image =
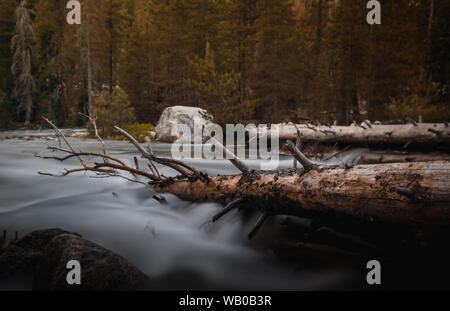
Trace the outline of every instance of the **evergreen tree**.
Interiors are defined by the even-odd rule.
[[[173,105],[201,106],[208,109],[221,122],[259,121],[263,122],[296,121],[309,117],[328,123],[337,120],[343,124],[368,118],[372,120],[403,117],[402,110],[412,118],[422,115],[424,119],[445,120],[449,102],[449,74],[448,15],[450,6],[446,0],[384,0],[381,25],[367,25],[366,20],[366,1],[342,0],[169,0],[81,0],[82,25],[68,25],[65,20],[67,12],[64,0],[22,0],[17,10],[17,20],[14,13],[18,2],[10,0],[0,2],[0,87],[4,113],[8,112],[13,98],[20,114],[29,122],[33,112],[42,112],[61,125],[80,125],[78,112],[91,113],[97,99],[110,96],[119,85],[126,92],[140,122],[157,121],[163,108]],[[33,28],[36,40],[32,58]],[[33,75],[36,71],[36,98]]]
[[[16,4],[15,1],[1,1],[0,4],[0,89],[6,93],[8,86],[9,80],[11,73],[10,69],[11,65],[11,58],[12,56],[10,46],[15,24],[14,12],[16,8]]]
[[[112,95],[104,94],[98,98],[94,105],[92,114],[96,121],[98,127],[104,136],[111,136],[114,132],[114,126],[124,127],[133,123],[136,121],[134,111],[126,93],[122,88],[116,87],[113,92]]]
[[[272,122],[278,122],[288,118],[289,110],[295,105],[296,74],[297,48],[296,37],[293,35],[295,31],[294,12],[291,0],[270,1],[272,0],[260,0],[257,5],[258,17],[255,22],[256,26],[256,45],[255,54],[253,86],[258,102],[257,110],[260,118]]]
[[[123,44],[129,23],[129,17],[127,8],[123,0],[102,0],[101,6],[103,5],[105,12],[105,19],[104,23],[106,24],[107,32],[107,44],[108,74],[108,82],[110,95],[112,93],[117,81],[117,63],[122,59],[122,50]]]
[[[159,117],[159,112],[156,108],[158,100],[158,95],[160,87],[156,79],[156,73],[159,69],[156,63],[156,51],[154,47],[155,36],[154,21],[154,15],[155,5],[153,1],[141,0],[136,0],[134,7],[133,21],[125,46],[126,51],[120,66],[120,84],[129,95],[132,104],[136,112],[137,119],[140,121],[157,120]]]
[[[187,81],[188,85],[193,87],[196,96],[200,107],[205,108],[214,113],[216,122],[223,123],[230,120],[230,116],[237,113],[233,111],[234,103],[238,101],[237,95],[239,74],[232,72],[221,73],[216,69],[214,53],[208,41],[205,48],[205,55],[203,58],[197,57],[189,60],[189,64],[195,73],[194,78]],[[249,112],[239,108],[241,118],[243,113]]]
[[[353,120],[358,118],[360,111],[358,103],[366,97],[365,81],[368,70],[368,60],[367,55],[369,31],[369,25],[365,23],[366,13],[365,3],[351,0],[341,0],[336,3],[331,13],[331,17],[327,26],[324,50],[321,56],[320,72],[318,74],[319,85],[315,93],[320,96],[320,91],[322,91],[330,97],[315,97],[326,103],[319,103],[319,107],[331,109],[333,108],[328,106],[334,102],[335,115],[337,120],[340,124],[347,124]]]
[[[31,70],[31,58],[33,39],[33,33],[30,16],[27,8],[26,7],[26,1],[22,0],[16,10],[16,23],[14,31],[14,35],[11,40],[12,60],[11,70],[14,83],[13,96],[17,103],[17,111],[25,113],[25,124],[29,124],[32,118],[33,106],[33,100],[35,93],[35,82]]]
[[[78,63],[78,59],[75,54],[77,46],[76,45],[75,31],[71,31],[78,26],[66,24],[66,15],[67,12],[65,3],[58,0],[40,0],[35,10],[35,18],[33,23],[33,27],[36,34],[36,42],[35,51],[37,62],[38,73],[39,103],[38,107],[40,111],[55,120],[62,126],[66,126],[68,121],[70,111],[75,102],[76,96],[73,89],[68,87],[78,79],[76,68]]]

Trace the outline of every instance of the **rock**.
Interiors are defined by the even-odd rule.
[[[0,256],[0,280],[15,275],[31,274],[33,278],[32,285],[33,290],[135,290],[148,288],[150,282],[148,277],[122,257],[98,245],[84,239],[79,235],[58,229],[36,231],[27,235],[22,239],[3,250]],[[66,266],[70,260],[76,260],[80,262],[81,268],[81,285],[68,285],[66,279],[69,270]]]
[[[191,135],[194,135],[194,118],[196,121],[196,126],[209,126],[213,124],[213,118],[206,110],[199,108],[193,107],[177,106],[173,106],[165,109],[161,115],[160,119],[156,128],[156,139],[162,142],[167,142],[171,143],[178,139],[178,136],[172,136],[172,129],[179,125],[183,124],[189,126],[191,131]],[[192,140],[188,136],[187,139]]]
[[[16,274],[24,274],[33,273],[35,267],[43,255],[43,250],[45,247],[54,237],[69,232],[58,229],[50,229],[48,230],[36,231],[27,235],[18,241],[17,242],[13,242],[7,247],[1,250],[0,251],[0,280]]]

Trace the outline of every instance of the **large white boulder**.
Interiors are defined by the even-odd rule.
[[[201,136],[201,131],[194,131],[194,126],[198,128],[207,127],[212,125],[213,117],[206,110],[195,107],[177,106],[173,106],[165,109],[161,115],[156,130],[156,139],[161,142],[167,142],[171,143],[180,138],[176,133],[178,133],[179,125],[187,125],[190,129],[192,137],[186,137],[186,140],[193,138],[194,132],[199,132]]]

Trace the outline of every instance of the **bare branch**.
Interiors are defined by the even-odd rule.
[[[269,218],[270,214],[266,212],[262,214],[261,214],[250,233],[249,232],[248,239],[251,240],[255,236],[266,220]]]
[[[250,170],[248,166],[232,152],[223,145],[213,137],[210,137],[210,138],[214,144],[220,148],[221,148],[221,152],[225,152],[226,158],[237,168],[243,173],[245,174],[249,172]]]
[[[49,176],[56,177],[62,177],[78,172],[85,172],[90,171],[100,173],[111,174],[116,173],[112,170],[106,170],[98,169],[91,167],[83,167],[85,168],[81,168],[70,170],[66,170],[66,172],[59,175],[57,175],[49,173],[38,172],[39,175]]]
[[[146,177],[151,180],[154,181],[159,181],[158,177],[146,172],[139,170],[126,166],[109,163],[96,163],[94,169],[100,169],[105,167],[120,170],[127,171],[130,173],[141,176]]]
[[[139,163],[137,158],[135,157],[133,157],[134,159],[135,166],[138,171],[139,169]]]
[[[147,160],[152,161],[153,159],[153,153],[150,147],[149,148],[148,147],[149,151],[145,150],[145,148],[132,136],[129,133],[117,126],[114,126],[114,128],[128,139],[138,150],[142,155],[143,157],[149,159]]]
[[[96,119],[89,116],[80,112],[79,113],[79,114],[89,119],[89,120],[92,124],[94,128],[94,132],[96,137],[100,142],[102,144],[103,154],[107,155],[106,154],[106,147],[104,142],[100,135],[99,136],[98,131],[96,123]]]
[[[315,164],[310,160],[299,150],[296,147],[293,143],[292,141],[288,140],[286,143],[286,147],[290,150],[293,155],[297,160],[305,169],[305,170],[309,170],[314,168],[318,166]]]
[[[99,157],[104,159],[113,161],[125,166],[124,162],[116,158],[103,154],[87,152],[83,152],[73,153],[71,151],[63,149],[56,147],[48,147],[49,149],[63,152],[70,153],[71,154],[65,157],[47,156],[42,156],[38,154],[35,156],[44,159],[52,159],[57,160],[63,162],[71,158],[80,156],[84,156]]]
[[[157,158],[159,157],[154,156],[150,146],[148,146],[148,151],[132,136],[124,130],[116,126],[113,127],[127,138],[138,150],[142,155],[142,156],[150,161],[151,164],[153,161],[166,166],[170,167],[175,170],[184,175],[182,176],[189,177],[193,175],[185,170],[186,168],[192,172],[196,175],[201,175],[200,171],[180,161],[175,160],[171,159]]]
[[[297,133],[296,140],[296,146],[300,151],[301,147],[301,134],[300,130],[296,124],[294,122],[294,125],[296,129]],[[293,166],[296,170],[297,168],[297,161],[294,157],[293,164]]]
[[[243,198],[237,198],[226,205],[220,212],[213,216],[212,221],[213,222],[215,222],[235,208],[240,204],[245,201]]]
[[[53,127],[57,134],[61,135],[61,136],[70,150],[75,154],[76,154],[75,150],[74,149],[68,141],[64,134],[48,119],[44,117],[42,117],[43,119]],[[81,156],[77,156],[77,157],[82,165],[82,166],[86,168],[87,166]]]
[[[161,177],[158,171],[158,169],[157,171],[153,163],[148,163],[150,164],[147,164],[149,168],[153,174],[154,175],[161,179]]]

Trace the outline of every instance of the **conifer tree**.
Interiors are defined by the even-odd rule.
[[[258,107],[259,117],[267,120],[273,122],[281,121],[288,117],[290,108],[295,101],[294,97],[296,87],[295,70],[295,64],[297,61],[297,53],[295,35],[294,11],[290,0],[270,1],[272,0],[260,0],[257,5],[258,15],[256,22],[257,31],[255,35],[257,42],[255,52],[254,74],[253,87],[258,99]]]
[[[14,86],[12,94],[17,103],[17,109],[18,113],[24,112],[25,118],[25,124],[29,124],[32,118],[33,106],[33,99],[35,95],[35,82],[31,70],[31,59],[33,39],[33,33],[30,16],[27,8],[26,7],[26,0],[22,0],[16,10],[16,23],[14,31],[14,35],[11,40],[12,60],[11,70]]]
[[[14,28],[15,22],[15,18],[14,12],[16,8],[16,4],[15,1],[1,1],[0,4],[0,89],[7,93],[8,81],[11,75],[11,55],[12,57],[10,46]]]

